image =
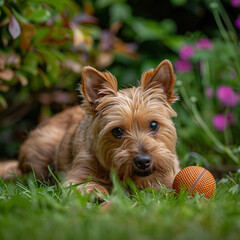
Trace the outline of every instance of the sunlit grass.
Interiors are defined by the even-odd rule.
[[[113,204],[110,208],[104,208],[99,204],[94,202],[94,196],[83,196],[73,189],[67,189],[45,185],[34,180],[28,179],[26,183],[5,183],[1,180],[0,187],[0,239],[120,239],[238,239],[240,232],[240,206],[239,202],[240,196],[239,184],[240,174],[226,178],[218,182],[216,194],[212,200],[207,200],[198,195],[193,198],[188,197],[187,193],[182,192],[177,197],[172,191],[165,189],[159,192],[152,189],[148,189],[144,191],[137,190],[133,184],[130,184],[131,194],[125,191],[120,184],[115,181],[115,186],[110,196],[104,198]]]

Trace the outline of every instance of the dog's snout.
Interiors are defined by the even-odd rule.
[[[149,168],[150,168],[152,161],[152,159],[150,155],[146,154],[139,154],[141,155],[137,155],[133,160],[135,165],[138,169],[145,170]]]

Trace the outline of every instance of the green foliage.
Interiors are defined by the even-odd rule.
[[[185,142],[195,148],[197,152],[202,153],[204,149],[208,149],[207,155],[203,154],[211,164],[228,164],[232,162],[239,163],[239,136],[240,125],[236,119],[239,119],[239,101],[238,99],[240,86],[239,83],[240,74],[239,55],[239,39],[235,30],[227,14],[219,1],[215,1],[209,6],[211,7],[221,34],[223,39],[212,39],[211,44],[213,45],[208,49],[199,49],[197,46],[198,34],[193,34],[187,40],[187,45],[194,49],[194,55],[187,59],[194,69],[179,73],[178,76],[180,80],[178,83],[180,94],[183,100],[182,103],[183,109],[179,109],[182,116],[181,121],[182,128],[180,128],[179,135],[183,137]],[[223,100],[219,97],[218,92],[221,87],[226,89],[222,91],[234,91],[234,96],[228,95],[228,99]],[[225,116],[225,127],[223,122],[220,130],[213,118],[219,115]],[[212,156],[211,149],[215,147],[219,155],[215,153]],[[234,101],[230,104],[227,100],[233,96]],[[193,129],[187,132],[184,128],[189,128],[189,123]],[[190,120],[188,113],[193,114]],[[208,92],[210,89],[210,95]]]
[[[81,1],[80,4],[72,0],[29,0],[25,1],[1,1],[0,10],[0,112],[1,116],[0,131],[0,142],[7,145],[0,147],[1,156],[10,156],[15,155],[21,141],[20,139],[14,140],[14,135],[22,128],[14,124],[21,120],[24,116],[29,115],[23,123],[24,127],[31,128],[37,121],[41,121],[69,105],[77,104],[77,91],[75,91],[79,82],[81,71],[85,65],[90,65],[100,69],[104,69],[113,62],[115,54],[120,54],[126,58],[136,58],[135,49],[130,48],[126,43],[116,36],[118,30],[102,28],[99,25],[99,20],[94,16],[95,12],[94,5],[89,1]],[[34,116],[30,111],[34,112],[38,108],[38,114]],[[4,136],[10,136],[7,141]]]
[[[90,2],[84,1],[82,7],[72,0],[48,1],[39,1],[30,0],[26,1],[5,1],[2,3],[0,20],[1,26],[0,30],[1,34],[0,44],[1,48],[0,91],[1,95],[1,107],[6,108],[8,101],[13,104],[6,94],[11,91],[25,98],[25,101],[29,100],[31,93],[41,91],[45,89],[56,87],[64,89],[68,89],[72,88],[79,77],[82,67],[86,65],[92,65],[101,69],[112,63],[113,59],[113,49],[116,54],[119,50],[115,42],[109,41],[107,49],[102,47],[101,37],[102,31],[98,24],[98,19],[93,16],[94,8]],[[119,41],[122,45],[123,51],[125,46],[123,42]],[[128,55],[129,51],[126,48],[125,55]],[[21,91],[16,91],[19,87]],[[115,33],[112,33],[112,39]]]

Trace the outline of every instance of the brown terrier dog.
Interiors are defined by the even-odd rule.
[[[166,59],[158,65],[156,69],[145,72],[142,76],[140,86],[118,91],[117,81],[111,73],[107,72],[102,73],[91,67],[83,68],[81,90],[84,100],[82,105],[68,109],[56,115],[30,133],[28,138],[21,147],[18,162],[0,163],[0,176],[4,175],[11,170],[21,176],[34,170],[37,179],[46,179],[49,174],[48,167],[54,165],[59,172],[66,172],[66,184],[76,184],[87,180],[92,177],[92,181],[86,184],[77,186],[80,191],[90,193],[96,189],[107,195],[112,186],[109,170],[114,169],[120,180],[132,179],[138,188],[143,189],[149,187],[160,189],[159,182],[167,187],[171,188],[175,176],[179,170],[179,164],[175,149],[177,137],[175,128],[171,118],[177,115],[171,107],[171,103],[176,99],[173,89],[175,81],[172,64]]]

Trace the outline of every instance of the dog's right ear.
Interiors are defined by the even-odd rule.
[[[117,88],[118,88],[116,79],[110,72],[106,72],[104,73],[100,72],[94,68],[88,66],[84,68],[82,72],[82,83],[81,90],[86,99],[94,109],[97,105],[99,101],[99,99],[107,95],[117,95]]]
[[[162,88],[164,92],[166,95],[168,102],[170,103],[174,102],[177,98],[175,94],[173,89],[176,79],[173,71],[173,67],[170,61],[166,60],[164,60],[155,68],[157,69],[152,69],[148,71],[143,73],[141,80],[141,84],[144,90],[152,88]]]

